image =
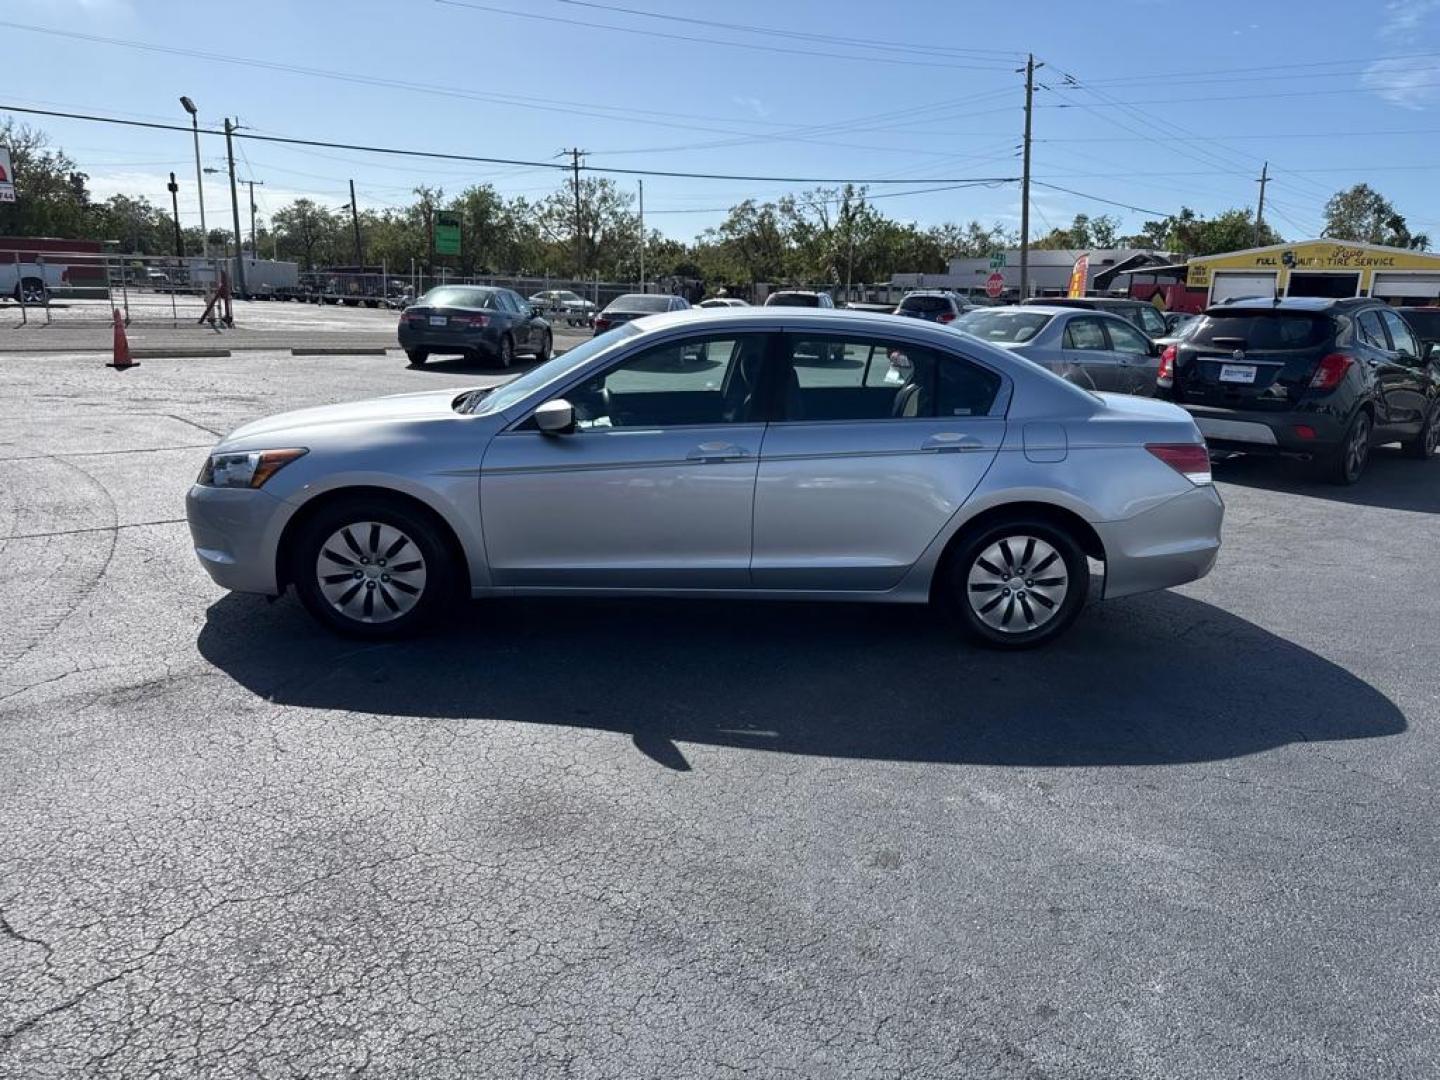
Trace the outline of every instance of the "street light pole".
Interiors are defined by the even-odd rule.
[[[178,216],[178,186],[174,172],[170,172],[167,188],[172,196],[172,209],[174,233],[175,254],[179,259],[184,257],[183,237]]]
[[[206,226],[200,148],[198,136],[198,109],[188,96],[181,96],[180,103],[191,117],[195,152],[197,187],[197,195],[199,202],[200,224],[202,236],[202,255],[208,258],[209,254],[208,243],[208,234]]]

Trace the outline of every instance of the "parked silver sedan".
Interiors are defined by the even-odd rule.
[[[1104,562],[1103,596],[1118,597],[1188,582],[1209,572],[1218,551],[1222,513],[1203,440],[1188,413],[1168,403],[1087,392],[1006,351],[929,322],[846,311],[748,308],[650,315],[601,335],[497,388],[422,392],[287,413],[241,427],[214,448],[186,502],[195,551],[214,580],[228,589],[273,595],[291,586],[318,620],[341,633],[374,639],[414,631],[459,596],[631,594],[939,603],[977,640],[1001,647],[1033,646],[1059,635],[1080,613],[1092,580],[1086,557]]]
[[[958,318],[951,326],[1039,364],[1085,389],[1154,396],[1161,350],[1128,320],[1098,310],[1028,304],[977,309]]]

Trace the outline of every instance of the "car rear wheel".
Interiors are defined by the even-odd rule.
[[[31,277],[23,279],[14,289],[13,294],[16,301],[28,305],[43,305],[46,300],[46,287],[43,280]]]
[[[1329,456],[1320,458],[1316,464],[1322,478],[1339,485],[1352,485],[1359,480],[1365,469],[1370,453],[1373,424],[1369,413],[1362,408],[1352,420],[1340,444]]]
[[[1083,608],[1089,587],[1089,568],[1083,551],[1070,533],[1046,520],[1019,518],[988,525],[965,539],[950,561],[942,595],[947,607],[971,640],[996,648],[1017,649],[1037,647],[1059,636],[1070,626]]]
[[[513,339],[506,333],[501,339],[496,355],[496,365],[502,369],[509,369],[514,364],[515,350]]]
[[[435,619],[453,598],[455,571],[451,555],[437,527],[422,513],[400,503],[373,497],[356,497],[323,509],[303,527],[295,546],[290,576],[304,605],[318,621],[342,635],[373,640],[401,637],[418,631]]]
[[[1403,442],[1402,447],[1409,456],[1425,461],[1435,456],[1440,447],[1440,400],[1436,400],[1431,406],[1421,430],[1414,438]]]
[[[429,354],[427,350],[422,349],[406,350],[407,357],[411,366],[419,367],[424,365],[428,359]]]

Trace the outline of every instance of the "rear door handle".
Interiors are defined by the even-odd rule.
[[[959,433],[938,433],[928,437],[922,445],[922,450],[937,453],[972,451],[983,449],[983,443],[976,437]]]
[[[703,462],[720,462],[738,460],[747,457],[747,451],[735,444],[724,442],[707,442],[699,445],[687,454],[687,460]]]

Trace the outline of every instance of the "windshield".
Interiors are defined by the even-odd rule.
[[[1254,350],[1312,348],[1323,344],[1334,330],[1331,321],[1325,314],[1282,310],[1218,312],[1206,315],[1196,323],[1195,328],[1187,337],[1193,344]]]
[[[488,299],[493,295],[493,290],[486,289],[446,286],[432,289],[421,297],[416,303],[420,305],[442,307],[463,307],[478,308],[485,307]]]
[[[563,379],[595,355],[617,344],[625,338],[642,332],[628,322],[590,339],[479,398],[466,398],[464,410],[479,415],[490,415],[503,411],[534,393]]]
[[[670,309],[670,296],[663,295],[631,294],[619,297],[608,306],[607,311],[640,312],[663,312]]]
[[[820,302],[817,295],[804,293],[774,293],[766,299],[766,306],[818,307]]]
[[[1034,338],[1053,316],[1047,314],[1023,311],[982,311],[968,313],[950,325],[985,341],[1008,343],[1022,343]]]

